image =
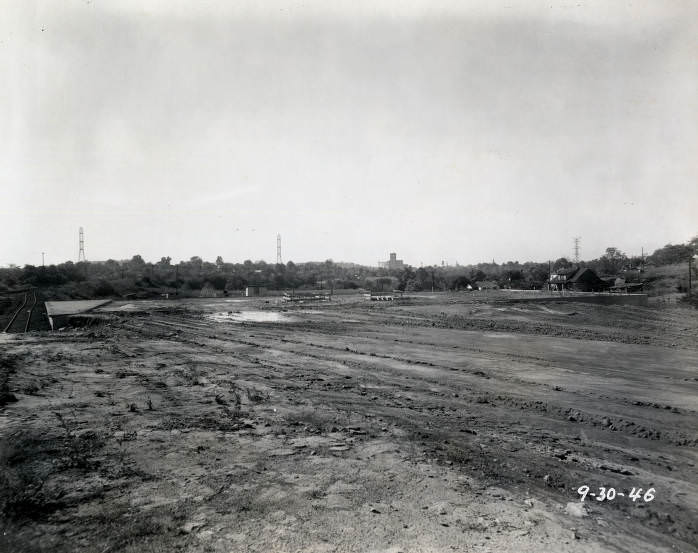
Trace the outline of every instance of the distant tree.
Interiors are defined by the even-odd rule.
[[[158,264],[162,266],[170,266],[171,262],[171,257],[167,256],[168,257],[161,257],[161,259]]]
[[[616,247],[607,247],[604,254],[600,259],[600,269],[603,274],[611,276],[619,273],[628,261],[628,259],[626,255]]]
[[[107,271],[110,275],[113,278],[118,276],[120,272],[121,266],[119,262],[113,259],[109,259],[105,262],[104,266]]]
[[[140,267],[145,265],[145,261],[143,259],[141,255],[137,254],[132,257],[131,262],[130,260],[131,265],[135,266]]]
[[[192,290],[199,290],[202,288],[203,284],[202,280],[197,278],[190,278],[192,279],[187,279],[185,282],[186,287]]]
[[[94,292],[96,296],[101,297],[106,297],[114,295],[116,293],[114,288],[112,284],[105,280],[100,280],[95,288]]]
[[[422,291],[423,289],[422,285],[419,280],[415,277],[413,277],[406,281],[404,290],[407,291]]]
[[[377,284],[379,290],[381,291],[390,290],[393,281],[392,278],[388,277],[381,277],[376,280],[376,286]]]
[[[655,251],[648,259],[657,265],[667,265],[685,262],[690,257],[695,254],[696,241],[698,240],[698,236],[690,241],[687,245],[679,244],[675,245],[669,244]]]
[[[221,275],[213,275],[207,277],[207,281],[214,289],[218,290],[222,290],[226,288],[227,280],[225,276]]]
[[[460,275],[455,278],[451,284],[450,288],[454,290],[459,290],[466,289],[471,283],[470,279],[464,275]]]
[[[470,276],[471,281],[475,282],[485,280],[487,280],[487,276],[482,270],[478,269],[471,269]]]
[[[553,263],[552,268],[555,271],[571,268],[574,265],[566,258],[563,257],[558,259]]]
[[[411,267],[405,267],[398,276],[399,281],[398,288],[403,291],[407,289],[407,283],[415,279],[415,274]]]
[[[694,255],[698,253],[698,235],[696,235],[689,241],[687,245],[693,251]]]
[[[526,288],[540,288],[547,282],[549,274],[548,272],[549,268],[547,263],[532,263],[527,265],[525,273]]]
[[[244,289],[247,285],[248,281],[241,277],[237,275],[232,275],[234,276],[229,277],[225,285],[225,289],[230,290],[240,290]]]

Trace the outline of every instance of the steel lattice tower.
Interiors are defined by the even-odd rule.
[[[579,257],[580,243],[581,237],[574,237],[574,257],[575,263],[579,263]]]
[[[79,227],[79,251],[78,262],[85,262],[86,260],[84,246],[84,232],[83,227]]]
[[[281,243],[281,235],[277,233],[277,258],[276,263],[278,264],[282,264]]]

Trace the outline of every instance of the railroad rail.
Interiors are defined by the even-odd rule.
[[[37,304],[37,295],[35,290],[30,290],[24,294],[24,298],[22,304],[18,307],[5,327],[3,332],[7,333],[11,332],[20,333],[28,332],[32,314]]]

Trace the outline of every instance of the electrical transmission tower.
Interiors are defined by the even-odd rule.
[[[282,264],[281,243],[281,235],[277,233],[277,258],[276,263],[278,264]]]
[[[79,227],[79,251],[78,262],[85,262],[86,260],[84,246],[84,232],[83,227]]]
[[[579,257],[580,243],[581,237],[574,237],[574,257],[575,263],[579,263]]]

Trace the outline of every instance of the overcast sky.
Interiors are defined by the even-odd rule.
[[[78,258],[78,227],[84,226],[88,260],[123,259],[139,253],[147,260],[190,258],[276,261],[276,233],[282,234],[284,262],[328,259],[374,264],[394,251],[409,264],[551,259],[572,255],[573,237],[581,235],[581,257],[591,259],[613,245],[633,255],[698,235],[698,14],[695,2],[650,1],[618,2],[456,1],[366,2],[210,2],[96,0],[31,2],[3,0],[0,21],[0,188],[0,264],[40,264],[43,250],[48,264]]]

